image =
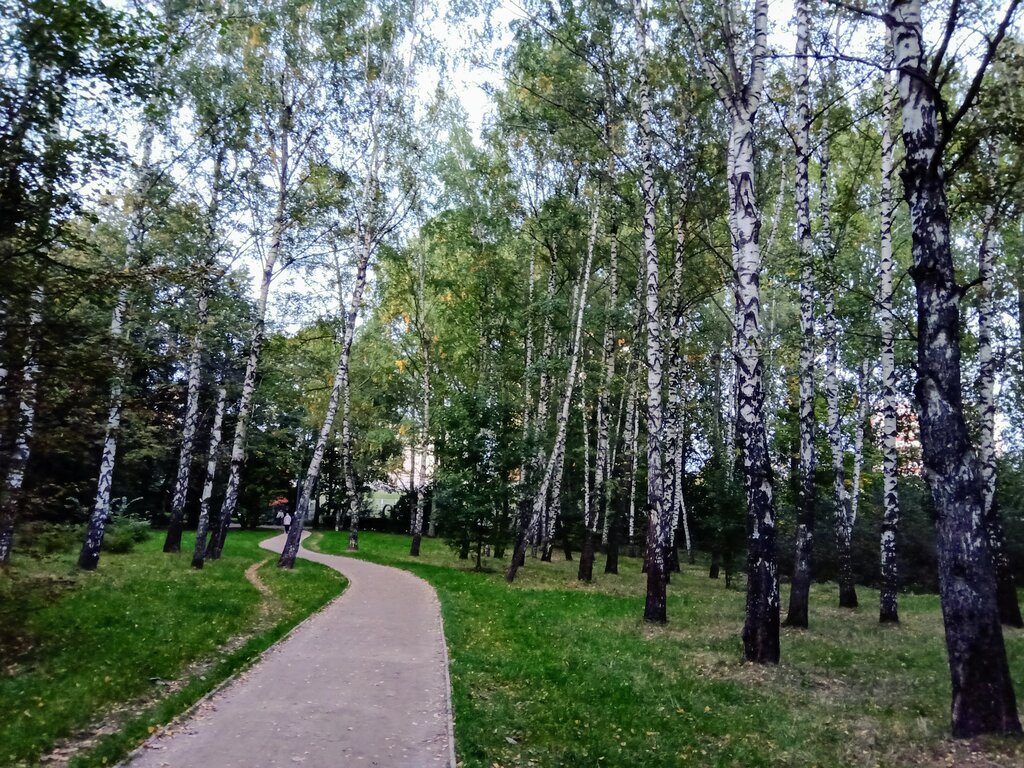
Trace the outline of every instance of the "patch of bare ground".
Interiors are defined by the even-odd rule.
[[[956,741],[947,739],[931,746],[894,754],[888,764],[894,766],[922,766],[928,768],[945,768],[951,766],[958,768],[1020,768],[1024,763],[1024,746],[1019,739],[997,738],[986,738],[976,740]]]
[[[271,560],[267,558],[252,564],[245,572],[246,579],[261,595],[256,621],[247,632],[232,637],[217,650],[216,654],[194,662],[185,669],[180,677],[174,680],[151,679],[153,686],[146,694],[108,709],[89,724],[70,737],[61,741],[39,760],[41,764],[58,768],[66,766],[77,756],[93,749],[103,737],[119,732],[126,723],[142,714],[161,699],[173,694],[197,679],[204,680],[212,667],[225,657],[239,649],[247,642],[273,625],[282,607],[280,602],[260,577],[258,570]]]

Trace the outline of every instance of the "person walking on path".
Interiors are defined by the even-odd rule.
[[[284,530],[286,534],[289,532],[293,519],[290,511],[285,511],[283,519],[283,524]]]

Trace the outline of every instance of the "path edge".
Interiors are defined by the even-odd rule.
[[[146,749],[146,745],[154,738],[158,738],[161,732],[189,718],[202,705],[238,681],[241,675],[248,671],[266,656],[274,651],[304,625],[326,610],[345,595],[352,580],[342,574],[348,583],[341,593],[304,618],[268,647],[255,656],[229,676],[166,723],[159,727],[158,731],[130,751],[122,760],[115,764],[113,768],[129,768],[138,756]],[[276,537],[268,537],[257,545],[273,554],[273,551],[262,546],[264,542],[269,541]],[[318,564],[330,568],[325,564]]]
[[[436,588],[424,578],[406,569],[395,566],[375,563],[371,560],[360,560],[380,567],[393,569],[407,574],[421,581],[429,587],[432,592],[437,603],[438,613],[438,625],[440,632],[444,666],[444,691],[447,732],[449,768],[457,768],[458,764],[456,754],[454,730],[454,712],[450,668],[450,656],[444,624],[443,607]],[[339,557],[355,560],[360,559],[349,555],[329,555],[325,553],[306,549],[304,544],[311,532],[305,531],[300,539],[299,556],[304,552],[332,557]],[[354,582],[351,577],[345,576],[349,583]],[[335,599],[343,598],[344,594]]]

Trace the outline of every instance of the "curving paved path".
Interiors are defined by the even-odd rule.
[[[405,571],[340,556],[323,555],[302,549],[299,556],[324,564],[342,573],[350,582],[343,595],[297,627],[289,636],[267,651],[254,666],[208,698],[168,729],[171,735],[155,735],[125,763],[133,768],[270,768],[274,767],[345,768],[352,766],[378,766],[382,768],[455,768],[447,657],[437,596],[429,584]],[[284,535],[262,542],[262,547],[280,553]]]

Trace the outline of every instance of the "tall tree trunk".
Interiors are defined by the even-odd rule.
[[[647,410],[646,415],[647,437],[647,508],[648,524],[646,550],[647,582],[643,621],[664,624],[667,620],[667,577],[664,554],[671,537],[664,507],[662,464],[664,449],[662,402],[663,370],[662,327],[659,304],[659,265],[655,234],[655,201],[653,155],[651,133],[652,111],[647,70],[647,46],[648,23],[641,0],[633,0],[639,62],[639,140],[641,159],[641,187],[643,202],[643,251],[646,279],[645,304],[646,314]]]
[[[410,555],[419,557],[422,535],[425,504],[426,474],[426,454],[430,439],[430,412],[431,384],[430,371],[431,359],[430,355],[431,341],[430,329],[427,323],[426,296],[426,284],[427,250],[421,247],[418,265],[417,293],[418,327],[423,360],[422,383],[422,402],[420,452],[420,487],[416,491],[416,504],[413,517],[412,536]]]
[[[218,461],[218,451],[221,443],[223,419],[226,405],[227,389],[223,384],[219,388],[207,454],[206,475],[202,492],[196,534],[195,547],[191,564],[194,569],[202,569],[205,562],[208,535],[210,524],[210,508]]]
[[[542,540],[542,561],[551,562],[555,534],[560,522],[562,485],[564,474],[564,464],[567,445],[567,423],[561,439],[555,442],[556,460],[554,473],[550,487],[549,503],[544,511],[545,521],[544,534]],[[575,317],[580,309],[585,307],[587,298],[582,275],[573,294],[571,317]],[[594,211],[595,220],[591,229],[591,237],[588,242],[588,280],[589,278],[589,266],[592,262],[593,253],[596,243],[596,217],[598,209],[595,202]],[[579,361],[582,357],[582,349],[573,344],[567,349],[567,355]],[[571,559],[571,551],[567,549],[567,559]],[[563,540],[568,543],[567,535]]]
[[[878,321],[881,339],[881,393],[882,415],[883,491],[883,514],[880,539],[880,573],[881,579],[879,613],[880,623],[898,623],[898,582],[897,535],[899,524],[897,429],[893,299],[894,283],[894,264],[892,248],[892,220],[893,208],[891,187],[894,150],[891,127],[893,105],[896,98],[891,75],[886,73],[882,120],[882,145],[880,207],[880,277]],[[891,59],[891,44],[886,44],[887,54]]]
[[[728,50],[731,75],[726,76],[704,49],[703,39],[684,0],[676,0],[680,13],[693,38],[705,76],[729,113],[731,126],[727,157],[730,206],[729,217],[735,278],[736,380],[736,436],[741,444],[748,519],[748,544],[746,617],[743,633],[745,659],[760,663],[777,663],[779,659],[779,587],[776,548],[776,516],[773,487],[773,474],[768,448],[764,408],[764,389],[760,318],[760,273],[762,264],[759,241],[761,223],[754,180],[754,119],[763,97],[767,50],[768,0],[756,0],[753,6],[753,40],[750,53],[749,76],[744,80],[740,72],[740,58],[735,47],[740,36],[731,29],[730,15],[726,13]]]
[[[128,289],[123,285],[118,291],[111,319],[109,335],[114,354],[108,413],[95,498],[77,565],[84,570],[93,570],[97,567],[108,517],[111,490],[123,401],[124,380],[128,363],[123,337],[128,305]],[[146,198],[151,185],[150,164],[154,135],[152,126],[146,123],[141,139],[142,150],[139,177],[134,196],[125,260],[126,269],[133,267],[139,256],[145,231]]]
[[[598,206],[594,203],[586,259],[580,278],[574,323],[574,333],[570,356],[570,363],[557,421],[555,444],[546,464],[540,484],[533,498],[533,504],[525,531],[536,530],[541,521],[548,493],[556,481],[555,474],[559,458],[563,456],[569,415],[582,347],[582,331],[598,224]],[[521,536],[518,541],[505,579],[510,583],[514,580],[521,562],[525,560],[526,536]],[[561,481],[561,467],[559,467],[557,482]]]
[[[375,179],[368,178],[364,189],[363,214],[357,224],[357,236],[360,242],[360,249],[352,295],[344,321],[339,359],[324,418],[304,480],[287,539],[278,562],[279,567],[290,569],[294,567],[311,499],[318,482],[322,463],[333,428],[339,402],[344,399],[343,421],[347,422],[349,415],[348,403],[350,359],[357,321],[365,288],[368,268],[375,244],[375,234],[368,218]],[[339,294],[341,290],[341,269],[338,265]]]
[[[667,448],[665,460],[665,495],[668,510],[669,544],[665,556],[669,571],[680,571],[677,552],[676,533],[681,523],[688,560],[692,560],[693,552],[683,486],[686,456],[685,445],[685,402],[683,394],[686,385],[683,349],[686,337],[686,322],[682,289],[685,255],[685,233],[682,207],[686,201],[681,199],[679,212],[675,227],[676,233],[673,268],[671,275],[667,317],[669,329],[668,380],[668,406],[665,419],[665,430],[667,437]]]
[[[210,198],[207,214],[207,247],[211,252],[204,269],[197,306],[197,326],[192,339],[182,443],[179,454],[178,468],[172,501],[168,528],[163,549],[164,553],[176,553],[180,551],[186,501],[188,490],[195,436],[198,425],[200,370],[203,348],[203,336],[208,319],[209,294],[215,260],[217,232],[217,218],[219,209],[225,151],[222,145],[214,158]]]
[[[208,310],[208,295],[205,285],[199,298],[197,322],[197,328],[193,337],[190,356],[185,415],[183,425],[183,435],[173,496],[169,524],[163,548],[164,553],[180,553],[182,535],[184,524],[184,510],[187,496],[195,437],[198,425],[200,376],[202,349],[202,333],[207,320]]]
[[[949,218],[942,162],[943,145],[936,120],[939,113],[935,83],[929,76],[922,44],[921,0],[890,0],[890,23],[902,116],[902,132],[906,160],[902,175],[911,218],[913,267],[911,273],[917,292],[918,349],[915,393],[923,453],[924,472],[933,497],[935,512],[940,593],[952,687],[952,730],[954,737],[967,738],[986,733],[1020,734],[1021,729],[996,600],[996,573],[984,523],[983,489],[976,456],[969,439],[962,400],[959,302],[963,291],[955,279],[951,249]]]
[[[814,349],[815,324],[814,319],[815,290],[814,279],[814,253],[810,219],[809,175],[811,117],[810,113],[808,52],[810,5],[809,0],[798,0],[796,7],[797,28],[795,80],[797,114],[794,135],[796,162],[795,187],[796,233],[801,265],[800,302],[800,327],[798,428],[799,432],[798,489],[796,547],[786,626],[808,628],[809,595],[812,573],[816,493],[815,400]]]
[[[980,290],[978,306],[978,350],[979,366],[978,385],[980,424],[978,454],[983,491],[983,505],[986,529],[996,571],[998,608],[1001,622],[1005,625],[1016,627],[1024,626],[1018,602],[1016,587],[1005,549],[1005,539],[1001,516],[996,503],[997,465],[995,432],[996,412],[995,389],[996,367],[992,346],[992,327],[995,314],[992,295],[994,285],[993,260],[991,244],[996,217],[995,211],[990,207],[986,214],[985,229],[979,249],[979,276]]]
[[[270,286],[281,252],[288,221],[287,194],[291,170],[290,157],[290,142],[292,126],[292,110],[282,103],[279,117],[280,147],[277,169],[277,196],[270,243],[264,263],[254,325],[242,387],[229,466],[228,480],[224,498],[213,533],[208,555],[210,559],[220,559],[229,526],[237,505],[242,473],[246,457],[246,436],[253,409],[258,366],[264,340],[266,312]]]
[[[832,456],[834,516],[838,564],[839,607],[856,608],[858,603],[852,568],[852,537],[853,525],[851,496],[846,486],[845,458],[839,401],[840,397],[838,371],[840,362],[840,345],[838,324],[836,315],[837,281],[833,274],[831,287],[825,292],[824,307],[824,333],[826,348],[826,372],[823,386],[827,403],[827,434]],[[822,130],[823,138],[820,153],[820,207],[822,251],[827,272],[835,273],[835,248],[832,241],[831,218],[831,199],[830,158],[827,121]]]
[[[589,437],[589,418],[587,414],[585,388],[581,386],[581,408],[584,457],[583,475],[584,481],[583,499],[584,513],[583,517],[584,525],[584,539],[581,551],[578,572],[578,580],[589,582],[593,580],[593,566],[597,537],[597,527],[600,510],[600,506],[596,494],[592,499],[590,477],[591,467]],[[599,465],[598,465],[594,484],[597,488],[601,486]],[[600,433],[597,441],[600,443]]]
[[[429,372],[430,360],[429,347],[424,347],[424,359],[421,435],[420,446],[420,467],[419,471],[420,481],[420,486],[416,493],[416,504],[414,515],[413,535],[410,550],[410,555],[419,556],[420,552],[425,506],[425,499],[427,464],[427,450],[430,443],[430,418],[431,384]]]
[[[14,540],[15,523],[26,469],[30,458],[36,414],[36,397],[40,367],[39,360],[39,336],[42,319],[43,287],[37,286],[32,293],[28,333],[19,399],[17,427],[8,459],[4,486],[0,494],[0,565],[5,565],[9,562]]]

